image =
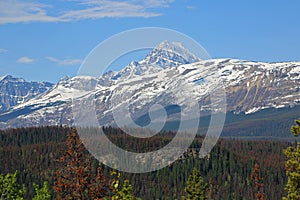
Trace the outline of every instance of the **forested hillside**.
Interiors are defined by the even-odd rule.
[[[145,199],[181,199],[188,178],[194,168],[198,169],[205,182],[209,184],[210,191],[214,199],[255,199],[255,185],[250,175],[256,163],[260,165],[260,175],[264,184],[263,189],[267,199],[278,200],[285,194],[284,187],[287,180],[285,173],[284,166],[285,157],[282,150],[291,144],[285,141],[258,141],[233,140],[221,139],[207,158],[200,159],[198,154],[203,138],[198,136],[194,141],[189,150],[185,153],[183,157],[168,167],[155,172],[140,174],[134,174],[120,173],[133,185],[133,193],[138,197]],[[68,127],[54,127],[23,128],[0,131],[0,174],[14,173],[18,169],[18,182],[25,184],[28,189],[26,195],[29,200],[32,197],[34,192],[33,182],[42,185],[43,181],[48,181],[50,186],[50,190],[53,195],[53,184],[55,171],[62,167],[61,163],[57,162],[64,152],[66,148],[65,142],[67,133],[71,131]],[[156,149],[168,143],[172,138],[175,133],[169,132],[163,132],[148,139],[136,139],[128,136],[118,129],[108,127],[103,130],[110,139],[121,147],[129,150],[143,152]],[[103,175],[109,179],[111,169],[102,165]],[[92,171],[97,173],[98,162],[92,158]],[[86,151],[84,156],[91,157]]]

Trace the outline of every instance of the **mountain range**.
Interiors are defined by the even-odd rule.
[[[129,105],[128,110],[133,120],[138,121],[144,118],[151,106],[158,104],[165,108],[168,114],[168,121],[180,120],[180,106],[192,101],[199,103],[199,111],[204,115],[208,115],[212,112],[221,112],[225,110],[216,110],[222,102],[211,99],[211,95],[218,96],[215,92],[216,87],[223,88],[226,93],[226,111],[236,114],[242,113],[247,114],[255,113],[268,108],[276,108],[293,107],[300,104],[300,62],[258,62],[226,58],[220,59],[201,60],[179,43],[164,41],[156,47],[141,61],[133,61],[119,71],[110,71],[105,73],[100,77],[79,76],[62,78],[58,83],[54,84],[43,82],[27,82],[23,79],[9,76],[0,78],[0,128],[49,125],[55,125],[62,124],[69,125],[73,124],[74,101],[81,102],[92,98],[95,102],[95,109],[98,120],[104,125],[114,125],[114,110],[124,104]]]

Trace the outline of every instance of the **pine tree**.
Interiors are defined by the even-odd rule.
[[[208,196],[208,200],[211,200],[218,199],[217,195],[217,191],[218,191],[215,184],[214,183],[212,177],[209,181],[208,191],[208,195],[206,196]]]
[[[299,141],[295,147],[291,146],[284,150],[284,154],[285,154],[288,160],[285,163],[286,170],[286,174],[288,178],[288,181],[286,185],[285,189],[287,192],[287,196],[282,198],[284,199],[282,200],[299,200],[300,198],[300,143]],[[296,138],[300,133],[300,119],[296,120],[295,121],[296,125],[292,126],[291,128],[291,132]]]
[[[254,182],[254,187],[255,191],[254,193],[256,200],[265,200],[264,187],[263,179],[260,176],[260,168],[258,164],[255,164],[254,168],[253,169],[251,174],[251,178]]]
[[[60,159],[59,161],[62,165],[61,169],[57,170],[54,185],[54,191],[56,194],[56,199],[60,200],[63,199],[74,200],[97,199],[103,197],[107,195],[107,188],[106,182],[101,173],[101,169],[98,167],[98,172],[96,178],[92,174],[91,165],[91,161],[89,157],[85,154],[85,149],[82,143],[77,134],[75,129],[72,129],[72,132],[68,134],[67,139],[67,149],[64,155]]]
[[[207,194],[206,196],[208,185],[208,184],[204,182],[202,177],[201,176],[199,171],[195,168],[194,168],[191,175],[190,175],[188,179],[187,184],[184,190],[186,194],[186,195],[182,197],[182,199],[187,200],[206,200],[207,198]]]
[[[5,176],[0,174],[0,200],[14,199],[15,200],[24,200],[24,195],[26,191],[26,190],[25,186],[20,186],[17,182],[17,176],[18,172],[17,171],[13,174],[6,174]]]
[[[133,190],[132,186],[127,179],[123,181],[123,186],[121,187],[122,178],[120,173],[112,170],[111,175],[115,176],[114,177],[114,179],[111,184],[111,189],[113,193],[112,200],[141,200],[133,195]]]
[[[36,194],[32,200],[50,200],[51,197],[48,186],[48,182],[44,182],[43,185],[43,187],[42,188],[38,188],[40,187],[36,184],[34,184],[34,186]]]

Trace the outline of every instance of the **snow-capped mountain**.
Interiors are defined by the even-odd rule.
[[[201,60],[192,53],[185,48],[182,44],[178,42],[174,42],[164,41],[152,50],[146,57],[146,58],[140,61],[133,61],[128,65],[118,72],[109,72],[111,75],[111,79],[115,80],[118,79],[127,79],[142,75],[148,74],[152,74],[158,72],[163,69],[171,67],[176,67],[180,65],[193,63]]]
[[[7,75],[9,76],[0,77],[0,112],[6,111],[7,110],[16,105],[21,104],[43,93],[53,86],[53,84],[46,82],[38,83],[40,82],[26,82],[24,79],[20,78],[15,78],[11,76]]]
[[[217,108],[221,101],[211,101],[211,95],[218,96],[215,92],[215,88],[224,88],[226,96],[227,111],[250,113],[269,108],[291,107],[300,104],[300,62],[288,62],[274,63],[256,62],[233,59],[220,59],[202,60],[198,59],[181,45],[177,43],[164,42],[150,52],[144,60],[131,63],[119,72],[109,72],[98,78],[80,76],[71,78],[65,77],[51,89],[35,98],[13,107],[0,115],[0,128],[20,126],[31,126],[46,125],[73,124],[73,112],[80,112],[72,103],[72,98],[77,102],[85,102],[92,99],[95,103],[95,109],[98,120],[104,125],[114,124],[114,111],[122,105],[127,105],[131,116],[134,120],[138,120],[145,115],[151,106],[157,104],[162,105],[169,113],[168,120],[178,120],[180,116],[176,110],[176,105],[184,105],[190,102],[197,102],[202,113],[225,111]]]
[[[145,59],[140,62],[140,64],[146,65],[150,65],[159,66],[163,68],[174,67],[184,64],[187,64],[199,61],[200,59],[198,58],[192,53],[184,47],[181,43],[177,42],[172,42],[164,41],[156,47],[147,55]]]

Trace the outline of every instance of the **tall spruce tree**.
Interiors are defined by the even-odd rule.
[[[59,200],[65,199],[72,200],[80,200],[99,199],[106,196],[108,192],[108,187],[99,167],[98,170],[97,175],[93,175],[91,168],[91,161],[87,154],[83,145],[77,134],[76,130],[72,128],[72,132],[68,134],[67,141],[67,149],[64,155],[59,160],[62,165],[60,169],[56,173],[54,185],[54,191],[56,194],[56,199]]]
[[[266,199],[264,191],[264,186],[263,179],[260,175],[260,166],[256,163],[251,173],[251,178],[254,182],[254,195],[256,200],[264,200]]]
[[[207,194],[208,184],[204,182],[202,177],[200,174],[199,170],[198,170],[195,168],[194,168],[191,175],[190,175],[188,179],[187,184],[184,190],[186,194],[186,195],[181,198],[184,200],[206,200],[207,198]]]
[[[284,154],[286,155],[287,159],[285,163],[286,170],[286,174],[288,178],[288,181],[286,185],[285,189],[287,192],[287,196],[282,198],[284,199],[282,200],[300,200],[300,142],[296,142],[298,143],[294,146],[291,146],[284,150]],[[296,125],[292,126],[291,129],[291,133],[296,137],[300,135],[300,119],[296,120],[295,121]]]

